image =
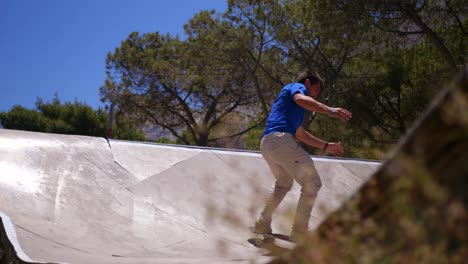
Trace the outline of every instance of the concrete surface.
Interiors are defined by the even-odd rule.
[[[0,129],[0,217],[3,223],[3,232],[10,241],[19,258],[26,262],[89,263],[263,263],[270,259],[265,252],[250,245],[246,240],[252,236],[247,229],[254,221],[273,182],[273,178],[260,153],[118,141],[92,137],[39,133]],[[335,210],[357,190],[377,169],[380,162],[313,157],[323,183],[313,210],[310,225],[315,229],[331,211]],[[296,184],[274,216],[273,229],[279,232],[289,234],[300,187]]]

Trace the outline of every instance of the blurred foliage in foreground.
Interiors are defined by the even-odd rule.
[[[107,111],[100,108],[96,111],[84,103],[75,101],[74,103],[69,102],[61,103],[57,96],[50,102],[45,102],[39,98],[36,103],[36,110],[28,109],[17,105],[7,112],[0,112],[0,119],[4,128],[39,132],[82,135],[105,137],[109,117]],[[136,127],[135,123],[125,118],[118,117],[113,128],[113,138],[129,140],[144,141],[145,137],[142,131]]]
[[[414,125],[412,130],[382,167],[357,195],[350,200],[337,212],[333,214],[315,231],[310,233],[304,241],[291,252],[277,259],[272,263],[465,263],[468,256],[468,183],[468,91],[468,71],[465,69],[456,82],[441,94],[419,122]]]

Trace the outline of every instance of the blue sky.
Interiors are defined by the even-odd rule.
[[[105,81],[105,62],[106,54],[113,51],[131,32],[137,31],[141,33],[152,32],[170,33],[172,35],[184,36],[183,25],[199,11],[214,9],[219,12],[224,12],[227,7],[227,0],[66,0],[0,0],[0,112],[10,110],[13,105],[20,105],[34,110],[37,97],[50,101],[56,93],[62,102],[78,100],[87,104],[96,109],[104,104],[99,101],[99,88]]]

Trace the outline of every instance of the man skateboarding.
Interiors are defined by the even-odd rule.
[[[274,102],[263,133],[260,147],[262,155],[268,164],[276,181],[268,199],[257,221],[251,229],[256,234],[272,234],[271,223],[273,213],[292,186],[295,179],[301,186],[301,193],[298,203],[290,240],[297,241],[308,229],[308,224],[314,202],[321,185],[321,180],[309,155],[300,145],[297,140],[311,146],[319,148],[334,156],[342,156],[344,152],[340,143],[328,142],[316,137],[305,130],[302,126],[304,115],[306,111],[324,114],[347,122],[352,116],[351,112],[341,108],[333,108],[316,101],[322,88],[323,82],[318,74],[310,71],[305,71],[299,75],[295,83],[291,83],[283,87]]]

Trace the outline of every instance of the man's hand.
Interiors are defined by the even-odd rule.
[[[344,152],[343,148],[342,147],[340,142],[338,143],[329,143],[326,149],[324,150],[328,153],[333,155],[334,156],[343,156]]]
[[[341,108],[332,108],[328,111],[330,112],[332,117],[340,119],[340,120],[345,122],[350,120],[349,119],[352,117],[352,113],[345,109]]]

